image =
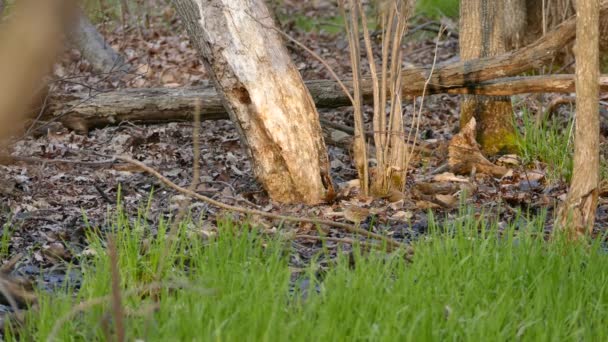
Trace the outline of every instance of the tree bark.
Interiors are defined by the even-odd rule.
[[[598,85],[599,71],[599,0],[576,0],[577,22],[576,28],[577,40],[574,50],[576,62],[576,107],[574,163],[572,180],[567,198],[561,209],[560,215],[561,223],[559,227],[567,230],[573,239],[592,232],[598,202],[599,186],[599,93]]]
[[[487,0],[462,0],[460,6],[460,30],[459,39],[461,60],[464,61],[504,54],[506,50],[505,27],[504,22],[505,10],[505,1]],[[461,118],[460,125],[463,129],[473,116],[478,123],[477,138],[484,152],[490,155],[505,152],[509,152],[515,149],[515,130],[512,118],[512,105],[509,97],[490,97],[478,95],[465,95],[461,102]]]
[[[131,66],[125,62],[124,58],[106,43],[104,39],[81,9],[78,14],[78,18],[77,23],[74,28],[70,33],[68,37],[71,45],[80,51],[83,57],[87,60],[96,71],[104,73],[119,72],[130,72]]]
[[[210,73],[223,105],[239,131],[243,146],[251,157],[255,176],[273,200],[286,203],[299,202],[315,205],[333,194],[333,187],[329,173],[329,163],[318,117],[313,101],[278,34],[268,27],[274,26],[270,13],[262,0],[173,0],[174,4],[186,28],[192,42]]]
[[[127,121],[137,123],[157,123],[181,121],[192,121],[196,100],[201,102],[200,112],[201,120],[230,119],[219,96],[211,85],[197,87],[124,89],[93,95],[89,93],[63,94],[52,94],[42,121],[58,120],[67,127],[85,134],[91,129],[114,125]],[[507,96],[525,93],[544,93],[548,92],[571,93],[575,91],[574,82],[574,75],[548,75],[544,76],[516,77],[498,79],[470,85],[466,87],[444,87],[440,85],[431,90],[430,94],[446,93],[453,94],[478,94]],[[349,99],[334,81],[319,80],[305,82],[318,108],[334,108],[351,105]],[[600,77],[599,84],[601,92],[608,92],[608,75]],[[365,87],[361,90],[364,95],[364,103],[371,103],[372,87]],[[410,88],[406,94],[411,95],[417,94],[422,88],[413,93]],[[460,80],[463,76],[456,75]]]

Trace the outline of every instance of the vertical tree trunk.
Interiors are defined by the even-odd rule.
[[[504,1],[488,0],[462,0],[460,4],[460,56],[463,61],[484,57],[494,56],[506,52],[504,25],[505,7]],[[486,154],[495,154],[510,151],[515,147],[515,132],[512,119],[512,105],[509,97],[470,95],[465,95],[461,103],[461,115],[460,128],[464,127],[474,116],[478,124],[477,129],[477,139]]]
[[[574,165],[572,181],[566,201],[561,209],[560,216],[561,222],[560,227],[566,229],[571,233],[573,238],[591,232],[594,223],[596,210],[598,202],[599,164],[599,90],[598,82],[599,74],[599,0],[576,0],[577,17],[576,28],[576,44],[574,49],[576,64],[576,108]]]
[[[124,58],[111,47],[105,41],[101,34],[97,31],[96,27],[92,24],[84,12],[79,10],[77,24],[68,36],[71,44],[80,51],[83,57],[91,63],[92,67],[97,71],[105,73],[114,72],[129,72],[131,68],[129,64],[125,62]]]
[[[252,159],[255,176],[273,200],[284,202],[302,202],[312,204],[320,202],[334,191],[329,175],[329,164],[318,117],[313,101],[298,72],[291,60],[277,32],[273,30],[274,24],[263,0],[172,0],[185,25],[193,45],[197,49],[210,73],[227,111],[239,130],[242,142]]]

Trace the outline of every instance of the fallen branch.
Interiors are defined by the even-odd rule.
[[[68,128],[81,132],[86,132],[91,129],[113,125],[123,122],[144,123],[148,124],[181,121],[193,121],[194,104],[197,100],[201,100],[201,120],[229,119],[217,94],[211,85],[201,87],[124,89],[98,94],[92,96],[88,93],[74,94],[56,94],[52,96],[48,109],[42,120],[49,121],[58,120]],[[473,94],[503,96],[526,93],[544,93],[548,92],[571,93],[575,90],[574,75],[547,75],[541,76],[503,78],[459,87],[450,87],[448,80],[441,84],[429,84],[428,93]],[[332,108],[350,105],[350,101],[334,81],[319,80],[306,82],[318,108]],[[371,103],[371,82],[363,86],[364,102]],[[608,92],[608,76],[602,76],[600,80],[600,88],[602,92]],[[328,126],[327,121],[322,121],[322,126]],[[346,128],[330,127],[344,131]],[[410,84],[409,79],[403,84]],[[405,95],[417,94],[417,92]]]
[[[385,236],[378,234],[347,224],[332,221],[281,215],[269,213],[258,210],[244,208],[223,203],[197,193],[191,190],[181,187],[162,175],[157,171],[141,162],[125,156],[117,156],[116,159],[132,164],[140,168],[144,171],[155,177],[167,186],[185,195],[199,200],[223,209],[244,214],[257,215],[273,219],[292,222],[298,222],[307,223],[330,226],[343,229],[352,233],[357,234],[381,241],[392,247],[405,247],[402,243],[396,241]],[[406,247],[406,251],[411,252],[411,247]]]

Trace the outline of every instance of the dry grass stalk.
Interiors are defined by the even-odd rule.
[[[428,76],[425,82],[422,93],[420,97],[420,104],[417,112],[416,109],[416,101],[414,101],[414,109],[413,111],[415,114],[414,120],[412,120],[411,124],[406,141],[408,143],[407,154],[405,162],[405,170],[409,169],[409,164],[413,157],[413,155],[416,150],[416,145],[420,128],[420,124],[426,91],[436,66],[438,49],[439,43],[440,38],[443,33],[445,28],[442,26],[439,27],[434,53],[433,62]]]
[[[366,147],[362,106],[360,49],[359,38],[359,8],[355,4],[355,0],[349,0],[350,14],[350,18],[348,21],[343,1],[340,1],[340,6],[345,22],[345,26],[347,33],[349,46],[351,51],[350,56],[353,78],[353,91],[354,129],[355,131],[353,143],[353,156],[361,184],[361,189],[364,195],[369,195],[369,177],[367,151]],[[364,15],[364,11],[360,12]]]
[[[116,334],[116,340],[119,342],[125,341],[125,324],[124,309],[122,304],[121,293],[120,275],[118,253],[114,238],[110,235],[108,238],[108,252],[110,260],[111,276],[111,291],[112,313]]]
[[[377,166],[371,184],[371,192],[375,195],[384,195],[393,190],[404,191],[407,169],[412,152],[404,139],[405,133],[402,109],[402,67],[403,51],[402,47],[403,39],[408,27],[407,23],[413,7],[413,0],[383,0],[378,3],[382,43],[381,58],[379,69],[376,64],[365,11],[360,0],[349,0],[349,20],[345,19],[348,36],[353,74],[355,129],[354,155],[364,194],[368,194],[367,189],[368,177],[366,156],[359,145],[364,140],[362,132],[358,137],[358,127],[363,127],[362,105],[357,99],[357,94],[360,94],[360,81],[361,67],[360,60],[361,48],[359,44],[359,23],[361,23],[366,54],[372,79],[374,104],[373,109],[373,128]],[[344,1],[340,1],[341,9],[346,13]],[[362,165],[364,159],[366,165]]]

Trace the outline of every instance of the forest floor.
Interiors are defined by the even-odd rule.
[[[551,230],[553,211],[566,194],[568,169],[572,147],[569,130],[572,108],[564,108],[555,119],[558,132],[535,132],[542,142],[543,135],[558,134],[560,146],[547,146],[562,159],[543,160],[539,146],[532,146],[530,120],[558,95],[526,95],[513,97],[517,125],[528,154],[518,158],[502,158],[513,171],[509,176],[498,179],[483,174],[456,176],[433,172],[447,162],[447,143],[459,128],[459,96],[437,95],[424,98],[419,138],[431,152],[417,157],[408,176],[408,189],[399,200],[360,198],[352,181],[357,178],[348,150],[328,146],[332,177],[342,196],[339,202],[317,206],[283,205],[272,202],[254,180],[251,165],[240,146],[238,134],[231,121],[204,121],[199,139],[202,148],[200,161],[201,177],[197,191],[225,203],[276,213],[341,221],[345,210],[354,207],[370,209],[371,214],[361,227],[407,242],[427,232],[430,210],[437,219],[450,221],[461,215],[463,206],[470,208],[470,213],[502,228],[521,220],[523,226],[531,216],[546,212],[546,230]],[[79,164],[17,163],[0,166],[0,222],[4,222],[0,247],[0,258],[13,275],[29,279],[39,287],[51,289],[64,283],[66,276],[78,283],[79,268],[66,265],[89,251],[88,232],[108,231],[113,223],[112,214],[120,207],[135,216],[142,214],[152,228],[174,216],[184,198],[146,173],[103,166],[93,167]],[[53,90],[68,92],[100,92],[123,87],[179,87],[199,84],[208,78],[174,12],[170,7],[162,7],[154,15],[129,19],[128,25],[100,24],[99,28],[111,45],[125,55],[138,72],[113,82],[93,72],[77,51],[68,51],[54,71]],[[133,123],[93,130],[84,136],[55,125],[44,135],[23,137],[10,146],[10,154],[26,157],[94,161],[118,154],[128,155],[156,169],[177,184],[187,187],[191,183],[193,164],[193,125],[190,121],[146,126]],[[348,78],[350,72],[347,40],[340,32],[337,10],[323,1],[314,6],[307,2],[286,1],[275,13],[284,30],[323,57],[340,77]],[[437,43],[437,62],[455,61],[458,53],[457,25],[448,19],[442,21],[448,28],[437,42],[437,25],[421,17],[412,19],[413,32],[406,40],[404,66],[432,64]],[[310,224],[283,224],[249,216],[248,221],[270,233],[294,236],[291,265],[303,268],[313,257],[321,265],[327,265],[342,246],[339,242],[322,242],[301,236],[317,235],[316,228]],[[217,234],[217,220],[229,215],[236,220],[246,219],[202,203],[193,202],[190,207],[193,220],[202,224],[191,228],[203,239]],[[321,63],[291,43],[286,44],[304,79],[331,79]],[[352,127],[352,108],[320,110],[321,117]],[[608,200],[602,196],[597,214],[596,228],[608,225]],[[405,103],[406,124],[410,125],[414,106],[411,100]],[[346,232],[333,228],[328,235],[340,238],[350,235]],[[324,245],[331,252],[319,254]],[[448,192],[437,193],[439,186]],[[369,110],[365,114],[370,124]]]

